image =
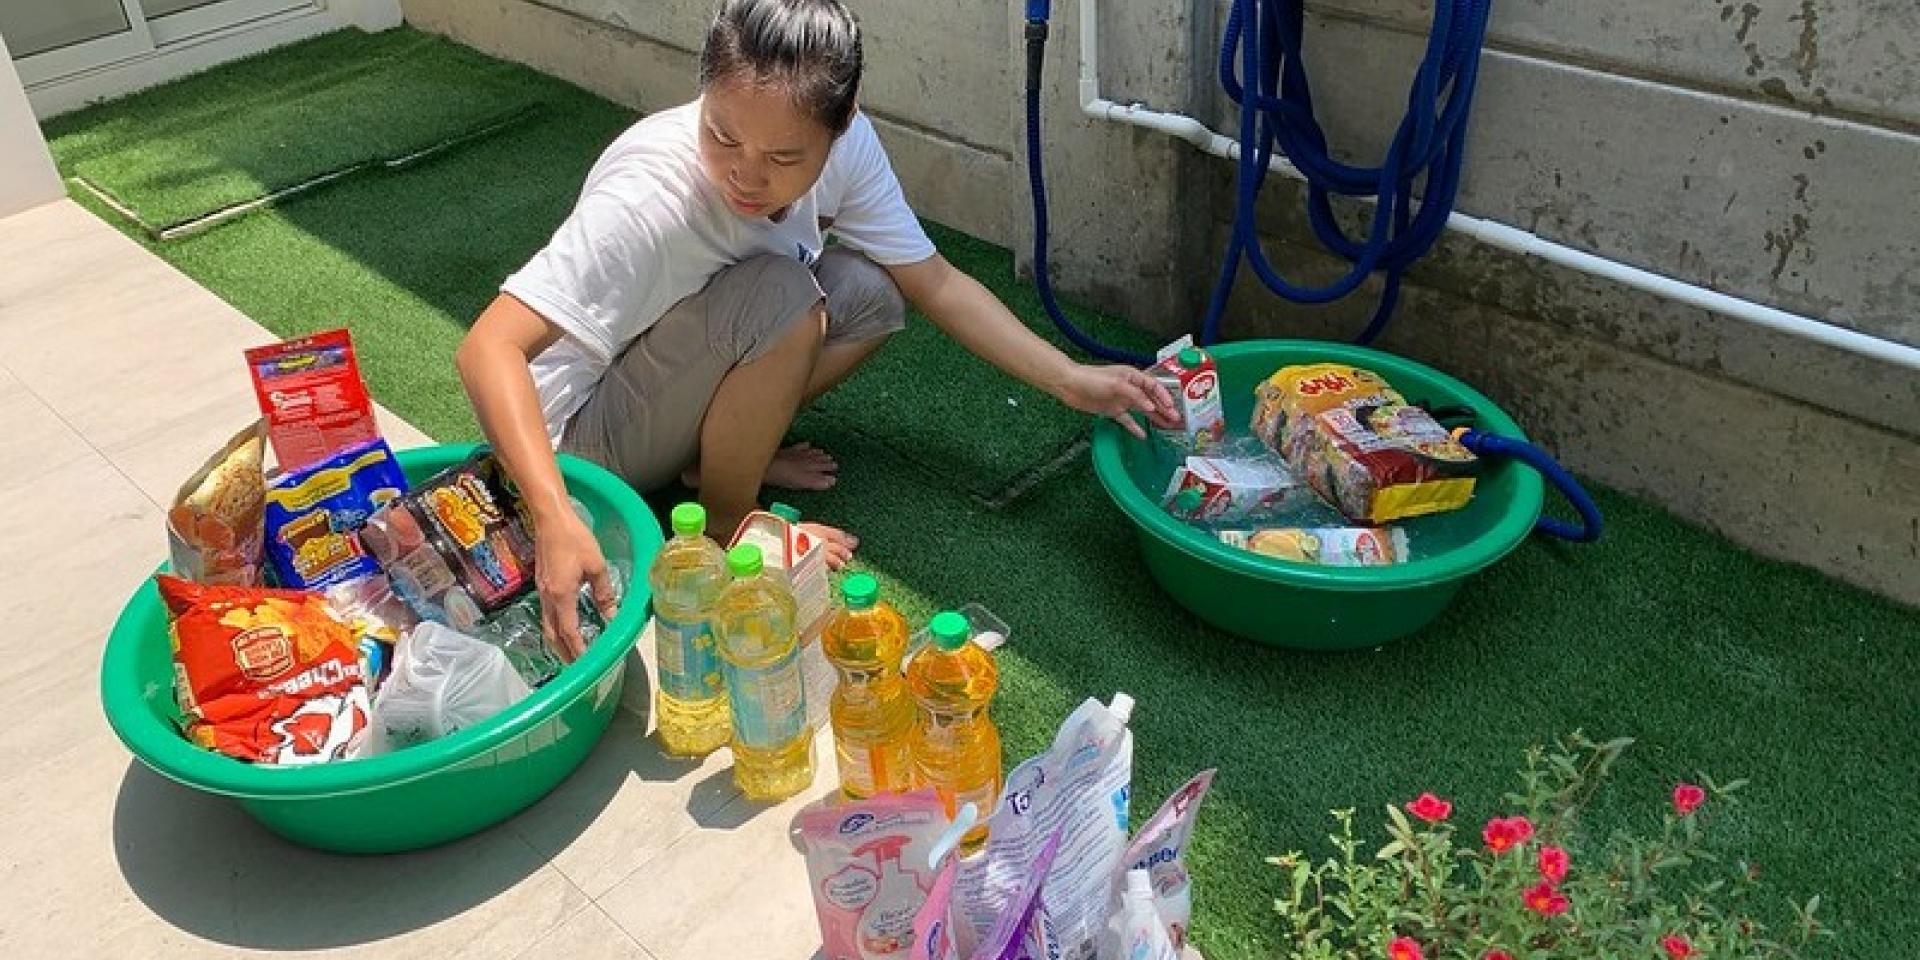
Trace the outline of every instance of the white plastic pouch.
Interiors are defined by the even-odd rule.
[[[1008,775],[1003,795],[989,819],[989,839],[983,853],[962,863],[956,886],[956,917],[964,944],[979,944],[988,936],[1033,873],[1043,845],[1057,834],[1061,838],[1058,853],[1047,873],[1041,928],[1049,939],[1041,956],[1063,960],[1089,960],[1106,928],[1115,877],[1120,874],[1127,837],[1133,742],[1127,726],[1133,707],[1132,697],[1118,692],[1110,706],[1089,698],[1064,722],[1049,750],[1019,765]]]
[[[379,755],[446,736],[489,718],[529,695],[531,691],[500,649],[430,620],[410,631],[396,647],[391,672],[373,700],[370,728],[358,757]]]
[[[1123,858],[1123,872],[1116,877],[1116,894],[1122,893],[1128,871],[1147,871],[1152,884],[1154,905],[1176,950],[1184,945],[1191,919],[1192,901],[1191,878],[1185,867],[1184,858],[1201,803],[1208,791],[1216,771],[1209,769],[1196,775],[1169,797],[1129,844]]]

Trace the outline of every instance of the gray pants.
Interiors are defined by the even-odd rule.
[[[824,299],[828,318],[826,345],[853,344],[891,335],[905,327],[905,303],[888,273],[863,255],[838,245],[825,251],[813,271],[794,259],[773,254],[748,260],[719,271],[702,290],[677,304],[627,347],[614,361],[585,404],[568,423],[560,449],[601,464],[641,491],[656,491],[674,481],[698,459],[702,422],[722,379],[737,366],[754,361],[778,344],[786,333]]]

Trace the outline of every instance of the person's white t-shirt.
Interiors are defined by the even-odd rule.
[[[606,150],[589,173],[573,211],[545,247],[500,287],[557,326],[564,334],[530,364],[551,441],[558,447],[567,421],[582,406],[616,357],[678,302],[701,290],[720,269],[764,253],[791,256],[811,266],[823,248],[822,218],[835,238],[884,266],[916,263],[932,257],[936,250],[907,203],[869,118],[860,113],[834,145],[818,183],[777,221],[737,215],[703,173],[698,160],[698,101],[641,119]]]

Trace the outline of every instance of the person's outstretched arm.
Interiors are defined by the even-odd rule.
[[[928,316],[942,331],[971,352],[1018,379],[1053,396],[1074,409],[1114,419],[1138,437],[1145,432],[1131,414],[1143,413],[1155,424],[1171,427],[1176,422],[1174,401],[1163,386],[1142,371],[1126,366],[1096,366],[1077,363],[1027,327],[988,289],[937,254],[922,262],[888,268],[904,297]]]
[[[543,629],[552,648],[570,662],[585,652],[579,628],[576,598],[582,583],[591,583],[593,597],[605,616],[613,616],[614,597],[604,556],[590,529],[573,512],[550,440],[529,363],[561,336],[560,330],[514,297],[502,293],[477,318],[456,353],[456,366],[489,443],[525,499],[535,526],[536,578],[542,606]]]

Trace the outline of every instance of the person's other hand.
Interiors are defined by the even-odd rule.
[[[1135,436],[1145,439],[1145,430],[1131,414],[1142,413],[1157,427],[1172,429],[1179,423],[1174,399],[1162,384],[1143,371],[1129,366],[1093,366],[1081,364],[1076,366],[1061,387],[1059,399],[1074,409],[1113,419]]]
[[[585,643],[580,633],[577,597],[582,584],[590,584],[592,596],[603,617],[610,621],[616,613],[616,603],[606,561],[591,530],[572,511],[563,511],[536,524],[536,580],[542,608],[542,628],[547,645],[566,662],[572,662],[584,653]]]

